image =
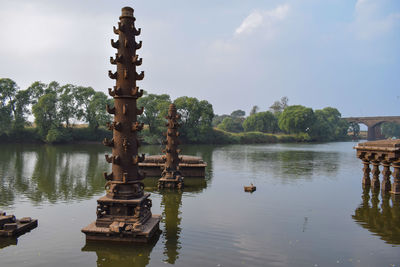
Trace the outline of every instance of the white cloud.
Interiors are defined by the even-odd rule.
[[[276,23],[285,19],[288,15],[290,7],[288,4],[280,5],[273,9],[269,10],[256,10],[246,17],[241,24],[235,31],[235,37],[244,34],[250,34],[256,30],[260,28],[264,28],[265,32],[270,33],[274,31],[274,27]]]
[[[400,13],[393,13],[385,14],[382,10],[382,5],[381,7],[382,2],[373,0],[357,0],[355,7],[355,20],[351,27],[354,32],[358,38],[363,39],[372,39],[380,36],[389,32],[393,30],[400,21]]]

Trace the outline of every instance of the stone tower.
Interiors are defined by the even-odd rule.
[[[143,109],[137,109],[137,100],[144,93],[136,86],[136,82],[144,79],[144,72],[137,73],[136,67],[142,65],[142,59],[135,52],[142,47],[142,42],[137,43],[135,37],[140,35],[141,29],[135,29],[135,18],[131,7],[123,7],[118,28],[114,28],[114,33],[119,37],[117,41],[111,40],[111,44],[117,51],[115,58],[111,57],[110,62],[118,68],[116,72],[109,71],[109,77],[116,80],[116,85],[113,89],[109,88],[109,93],[114,99],[114,107],[106,106],[107,112],[114,115],[114,121],[107,126],[114,132],[111,140],[104,139],[103,144],[112,148],[112,156],[106,155],[106,161],[113,165],[111,174],[103,173],[106,180],[106,195],[97,200],[97,220],[82,230],[86,235],[86,240],[104,240],[138,242],[148,242],[154,234],[159,232],[160,215],[152,215],[151,210],[152,203],[149,198],[150,194],[144,192],[144,184],[140,181],[145,178],[138,170],[138,163],[144,160],[144,155],[138,156],[139,143],[137,134],[144,126],[137,121],[137,116],[143,113]]]
[[[179,146],[179,141],[178,139],[179,133],[177,130],[179,126],[178,120],[181,116],[177,112],[175,104],[170,104],[167,117],[168,121],[167,125],[166,140],[165,142],[166,146],[165,150],[166,156],[162,157],[165,161],[164,169],[158,183],[159,188],[183,188],[183,178],[179,170],[179,164],[180,160],[179,155],[180,150],[176,148]]]

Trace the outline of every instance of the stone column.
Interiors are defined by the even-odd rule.
[[[400,193],[400,162],[397,162],[392,164],[394,169],[393,176],[394,180],[392,186],[391,193],[394,194],[399,195]]]
[[[386,192],[390,191],[391,185],[390,177],[391,173],[390,168],[390,162],[386,161],[383,161],[382,163],[383,167],[382,174],[383,174],[383,178],[381,186],[381,190],[382,192]]]
[[[372,141],[376,140],[375,131],[375,126],[368,126],[367,139],[368,141]]]
[[[374,188],[379,188],[380,186],[379,176],[380,172],[379,168],[380,162],[378,161],[372,161],[373,168],[372,171],[373,178],[371,183],[371,187]]]
[[[178,121],[180,117],[174,104],[170,104],[167,119],[168,119],[166,137],[167,137],[165,142],[166,146],[165,151],[166,155],[164,156],[165,162],[164,169],[162,173],[162,177],[159,179],[158,186],[160,188],[182,188],[184,184],[183,182],[183,178],[179,169],[179,164],[180,160],[179,155],[180,150],[177,148],[180,143],[178,139],[179,133],[177,130],[180,125],[179,125]]]
[[[363,182],[362,180],[363,186],[370,186],[371,184],[370,176],[370,172],[371,170],[369,166],[370,162],[368,160],[364,159],[363,160],[363,166],[364,164],[363,171]]]

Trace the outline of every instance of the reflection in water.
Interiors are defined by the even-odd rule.
[[[9,246],[13,245],[17,245],[18,240],[17,238],[9,237],[1,237],[0,240],[0,249],[2,249]]]
[[[374,234],[378,236],[383,240],[390,244],[400,245],[400,199],[393,197],[387,193],[381,195],[381,205],[379,198],[379,190],[371,190],[371,197],[370,194],[370,187],[364,187],[362,197],[362,202],[358,208],[356,209],[352,218],[360,225]],[[390,200],[392,197],[392,205],[390,205]]]
[[[151,253],[159,238],[159,235],[155,235],[155,237],[150,243],[144,244],[135,245],[131,244],[109,243],[99,242],[87,242],[85,246],[82,249],[82,251],[96,252],[97,258],[97,266],[100,267],[116,266],[121,267],[129,266],[130,267],[134,266],[137,267],[147,266],[149,264],[150,258]]]
[[[165,240],[164,245],[164,255],[167,256],[166,262],[173,265],[178,258],[180,247],[181,249],[179,238],[181,231],[180,225],[181,223],[180,209],[182,202],[182,193],[183,192],[179,191],[166,190],[162,192],[162,197],[161,206],[164,207],[163,216],[164,229],[163,234]]]
[[[12,204],[18,195],[22,195],[35,203],[40,203],[44,201],[48,201],[54,203],[60,200],[65,201],[75,199],[89,198],[95,194],[102,192],[104,189],[104,181],[101,174],[109,168],[104,158],[103,151],[97,146],[46,146],[10,146],[2,145],[2,152],[0,155],[0,206],[7,206]]]
[[[247,171],[253,172],[256,171],[262,173],[271,173],[275,177],[280,177],[282,181],[288,180],[308,178],[315,176],[335,176],[339,170],[341,153],[333,151],[317,151],[299,148],[296,149],[278,146],[242,146],[234,145],[221,148],[223,153],[217,153],[224,158],[218,159],[222,162],[232,162],[235,171],[243,171],[243,166],[245,166]]]

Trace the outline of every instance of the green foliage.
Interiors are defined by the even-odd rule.
[[[180,131],[181,133],[181,139],[186,142],[197,143],[203,143],[208,141],[212,135],[212,121],[214,116],[213,107],[208,101],[204,100],[200,101],[196,98],[184,96],[177,98],[174,102],[177,108],[178,113],[181,115],[180,121],[181,125]]]
[[[46,139],[48,132],[51,128],[56,128],[60,126],[60,121],[57,115],[57,95],[55,92],[51,92],[44,95],[40,97],[38,101],[32,108],[33,113],[35,117],[35,123],[39,133],[42,138]]]
[[[316,110],[314,113],[315,118],[313,126],[311,127],[310,134],[313,139],[321,141],[331,141],[335,140],[342,139],[347,136],[347,132],[349,127],[348,123],[344,120],[341,119],[341,115],[339,111],[335,108],[327,107],[321,110]]]
[[[290,142],[296,142],[307,141],[307,135],[300,134],[296,135],[273,134],[258,132],[250,132],[234,133],[228,132],[215,128],[214,127],[213,138],[213,144],[247,144],[268,143],[272,143],[283,142],[281,143]]]
[[[138,99],[137,103],[138,107],[144,107],[144,111],[142,115],[140,115],[139,120],[149,126],[145,135],[148,141],[152,143],[161,143],[162,133],[166,131],[165,125],[166,121],[165,117],[166,117],[168,113],[168,109],[171,102],[170,96],[166,94],[159,95],[155,94],[148,94]]]
[[[275,101],[270,107],[270,111],[276,115],[280,114],[287,106],[288,108],[288,103],[289,99],[285,96],[286,97],[282,97],[280,101]]]
[[[15,95],[18,89],[18,87],[16,83],[12,80],[7,78],[1,78],[0,81],[0,133],[5,133],[9,131],[11,127],[10,127],[13,117],[13,111],[15,100],[14,102]]]
[[[76,106],[75,90],[76,86],[69,84],[62,86],[59,91],[59,117],[61,121],[65,123],[66,127],[69,128],[71,119],[72,119],[77,116],[75,112],[77,104]]]
[[[360,127],[358,123],[354,122],[350,122],[349,124],[348,133],[352,132],[352,138],[354,139],[358,139],[360,135]]]
[[[219,125],[225,118],[230,117],[230,116],[225,114],[221,115],[217,115],[215,114],[213,119],[212,122],[212,126],[215,127]]]
[[[107,129],[103,127],[100,127],[96,129],[94,129],[87,127],[83,127],[85,128],[74,128],[70,129],[70,132],[72,136],[73,141],[78,142],[83,142],[81,141],[90,142],[99,142],[99,140],[103,140],[105,138],[111,139],[112,137],[112,132]]]
[[[385,138],[390,138],[394,137],[396,138],[400,138],[400,124],[394,123],[383,123],[381,127],[381,131]]]
[[[243,119],[244,118],[238,117],[229,117],[229,116],[223,119],[223,121],[216,127],[218,128],[225,131],[234,132],[242,132],[243,130],[243,125],[242,127]]]
[[[19,90],[15,96],[14,107],[14,116],[13,129],[16,130],[21,130],[26,126],[27,122],[26,116],[30,114],[30,111],[28,107],[30,104],[30,98],[31,96],[29,90]]]
[[[315,118],[313,110],[309,108],[299,105],[294,105],[292,106],[288,106],[282,113],[279,117],[278,124],[280,129],[287,133],[299,133],[304,132],[302,133],[308,132],[313,125]]]
[[[100,92],[95,92],[95,93],[89,103],[87,111],[87,115],[86,118],[88,122],[91,129],[97,129],[100,127],[98,126],[103,126],[108,122],[111,120],[111,115],[107,113],[106,109],[106,105],[109,104],[107,96],[104,93]]]
[[[245,111],[238,109],[240,110],[236,110],[232,112],[230,116],[233,117],[244,117],[245,115]]]
[[[48,143],[66,143],[72,141],[73,138],[70,130],[65,128],[57,127],[59,128],[53,127],[47,133],[45,141]]]
[[[259,111],[259,107],[256,105],[254,105],[251,110],[250,112],[250,116],[257,113]]]
[[[263,132],[268,133],[273,133],[277,131],[278,129],[278,123],[276,118],[271,112],[267,111],[263,112],[261,112],[253,114],[246,118],[243,123],[243,127],[246,132],[255,131]]]

